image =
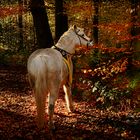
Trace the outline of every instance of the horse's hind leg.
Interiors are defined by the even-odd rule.
[[[55,128],[53,122],[53,118],[54,110],[55,102],[58,96],[59,89],[59,85],[58,88],[55,84],[55,86],[53,85],[51,89],[50,87],[50,93],[48,99],[48,107],[49,121],[49,126],[50,130],[54,130]]]
[[[37,108],[37,118],[38,126],[41,130],[45,125],[45,106],[47,93],[43,92],[45,93],[38,94],[36,91],[35,93],[35,97]]]
[[[35,81],[35,77],[33,76],[30,75],[32,74],[28,74],[28,79],[33,91],[35,98],[37,109],[37,122],[39,129],[42,129],[44,127],[45,123],[45,106],[46,98],[47,94],[45,90],[42,89],[41,82],[37,81]]]
[[[65,94],[65,98],[68,111],[69,112],[73,112],[73,108],[72,97],[71,89],[71,85],[67,84],[65,85],[63,85],[63,87]]]

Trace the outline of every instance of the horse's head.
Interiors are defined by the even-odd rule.
[[[84,45],[88,47],[89,46],[93,46],[93,42],[85,33],[83,28],[80,28],[75,25],[72,26],[74,27],[72,27],[77,36],[78,40],[78,45]]]
[[[83,46],[81,45],[88,46],[93,46],[93,42],[85,33],[83,28],[80,28],[75,25],[71,27],[60,37],[60,38],[56,45],[55,46],[64,50],[70,54],[74,54],[75,52],[75,46],[78,45]]]

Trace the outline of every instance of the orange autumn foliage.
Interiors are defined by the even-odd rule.
[[[21,6],[17,5],[10,7],[0,7],[0,18],[4,18],[8,16],[14,15],[21,14],[26,11],[25,6],[24,8],[21,4]]]

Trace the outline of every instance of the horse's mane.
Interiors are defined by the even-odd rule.
[[[71,39],[73,35],[73,31],[74,32],[72,28],[71,28],[63,34],[58,41],[58,43],[62,44],[63,43],[69,41],[67,40],[71,40],[70,37]]]

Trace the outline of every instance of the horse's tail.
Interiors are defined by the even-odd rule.
[[[46,60],[41,57],[36,57],[38,58],[35,58],[32,62],[31,68],[32,72],[31,74],[33,74],[35,79],[34,91],[36,103],[37,109],[37,119],[39,120],[37,120],[39,128],[42,128],[44,126],[45,122],[45,105],[47,93],[48,88],[47,87],[47,80],[46,82],[47,74],[47,67]]]

